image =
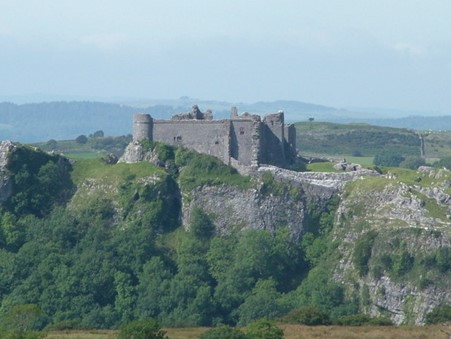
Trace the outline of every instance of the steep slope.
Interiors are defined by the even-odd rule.
[[[261,317],[278,317],[297,307],[313,304],[322,308],[334,318],[361,312],[389,317],[397,323],[424,323],[425,315],[437,306],[450,303],[449,279],[450,275],[450,171],[426,169],[418,172],[398,169],[382,175],[370,170],[336,173],[295,172],[266,166],[250,177],[244,177],[215,158],[184,149],[157,143],[143,143],[145,162],[108,164],[99,159],[77,161],[71,165],[63,158],[11,143],[3,143],[0,154],[2,179],[4,200],[0,203],[0,318],[15,304],[37,304],[46,316],[43,324],[69,323],[73,326],[112,327],[135,318],[157,317],[167,326],[208,326],[220,323],[245,324]]]
[[[371,178],[351,183],[347,186],[338,210],[333,235],[334,239],[338,242],[339,259],[334,271],[334,279],[347,285],[349,290],[361,295],[361,306],[367,312],[374,315],[383,314],[390,316],[396,323],[424,324],[426,314],[439,304],[451,303],[451,292],[449,288],[450,274],[450,257],[451,203],[450,189],[451,173],[443,170],[435,171],[427,168],[418,172],[400,171],[389,174],[384,178]]]

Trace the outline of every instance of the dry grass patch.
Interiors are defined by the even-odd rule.
[[[446,339],[450,337],[446,334],[451,332],[451,326],[442,325],[421,327],[417,326],[387,326],[389,327],[373,326],[352,327],[344,326],[316,326],[314,327],[298,325],[280,324],[279,326],[284,330],[285,338],[290,339],[328,338],[360,338],[372,338],[376,339],[387,338],[393,339],[432,338],[441,338]]]
[[[66,331],[54,331],[50,332],[46,338],[51,339],[110,339],[116,337],[117,331],[109,330],[68,330]]]
[[[364,338],[375,339],[425,339],[429,338],[446,339],[450,338],[451,330],[451,325],[417,326],[389,326],[385,327],[379,326],[364,326],[360,327],[338,326],[309,326],[286,324],[278,324],[279,327],[283,329],[286,339],[316,339],[321,338],[356,339]],[[47,338],[52,339],[110,339],[116,337],[117,331],[105,330],[91,330],[89,331],[62,331],[50,332]],[[170,339],[196,339],[210,328],[195,327],[197,328],[165,328],[167,335]]]

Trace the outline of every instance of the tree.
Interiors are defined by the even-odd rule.
[[[239,325],[244,325],[250,322],[264,317],[272,319],[286,312],[288,310],[279,301],[281,294],[276,289],[276,283],[272,278],[267,280],[262,280],[258,281],[255,287],[252,291],[252,294],[246,298],[244,303],[238,308],[238,313],[240,318]]]
[[[194,208],[191,212],[190,221],[191,231],[196,238],[203,239],[205,240],[211,238],[214,232],[215,227],[210,218],[209,215],[199,208]]]
[[[410,156],[401,162],[399,166],[405,168],[406,168],[414,170],[418,169],[418,167],[426,165],[426,163],[424,159],[420,157],[412,156]]]
[[[163,339],[167,338],[166,332],[162,330],[158,320],[151,318],[145,319],[132,321],[121,327],[118,336],[119,339]]]
[[[39,329],[42,312],[38,306],[34,304],[25,304],[13,306],[11,310],[7,313],[3,320],[5,327],[22,333],[33,330]]]
[[[57,148],[58,144],[56,140],[52,139],[51,139],[46,142],[46,147],[52,149],[52,150]]]
[[[426,324],[428,325],[440,323],[443,323],[451,321],[451,306],[447,305],[442,305],[437,307],[432,311],[426,315]]]
[[[438,162],[434,163],[434,167],[439,168],[445,168],[449,170],[451,170],[451,157],[447,157],[440,159]]]
[[[104,133],[103,130],[98,130],[91,135],[95,138],[100,138],[104,137]]]
[[[250,339],[282,339],[284,336],[283,330],[278,327],[272,322],[265,319],[261,319],[250,324],[247,328],[246,334],[248,335]]]
[[[84,135],[79,135],[75,140],[77,143],[82,144],[86,144],[88,140],[88,138]]]
[[[238,329],[230,326],[222,326],[220,327],[211,329],[203,333],[200,337],[200,339],[248,339],[248,336]]]
[[[309,117],[308,119],[311,123],[312,121],[313,123],[314,119],[313,117]]]
[[[284,317],[284,321],[291,323],[307,325],[311,326],[320,325],[326,325],[330,324],[330,318],[328,313],[317,307],[310,305],[308,305],[292,311]]]
[[[388,151],[381,151],[375,155],[374,161],[373,161],[376,166],[381,166],[398,167],[403,160],[405,159],[402,155]]]

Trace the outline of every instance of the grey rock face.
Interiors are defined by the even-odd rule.
[[[158,157],[157,153],[154,151],[146,151],[141,145],[139,141],[134,141],[128,145],[122,157],[118,161],[118,163],[135,163],[145,161],[161,166],[161,162]]]
[[[405,275],[393,280],[391,271],[385,269],[379,274],[370,273],[362,277],[358,276],[353,260],[353,253],[356,241],[365,233],[371,230],[378,232],[370,257],[380,258],[381,255],[388,255],[394,258],[399,254],[391,243],[395,240],[404,243],[410,256],[433,256],[439,249],[451,247],[449,232],[451,221],[446,219],[445,212],[451,213],[450,204],[451,196],[447,193],[448,179],[443,172],[428,169],[418,172],[438,180],[426,186],[413,185],[398,181],[396,177],[388,176],[376,186],[366,185],[358,185],[342,199],[338,208],[333,236],[341,242],[338,250],[342,257],[334,272],[334,279],[351,289],[358,283],[360,291],[365,286],[369,288],[370,304],[366,311],[371,315],[389,315],[396,324],[425,324],[425,315],[441,304],[451,303],[451,290],[447,288],[446,274],[429,276],[434,272],[432,267],[425,267],[420,276]],[[420,288],[422,279],[434,279],[429,284]],[[378,264],[369,260],[370,269]]]
[[[15,150],[16,146],[12,142],[7,140],[0,143],[0,204],[7,200],[11,196],[12,192],[12,181],[9,172],[7,168],[9,155]]]
[[[378,175],[370,171],[338,173],[301,173],[287,170],[272,166],[259,167],[253,174],[257,178],[265,172],[270,171],[277,181],[287,184],[291,191],[282,195],[264,194],[261,183],[252,189],[241,189],[230,186],[206,186],[197,188],[190,192],[183,192],[189,195],[189,199],[184,199],[183,210],[183,224],[188,228],[190,211],[195,207],[201,208],[214,216],[214,222],[220,234],[226,233],[231,229],[265,229],[273,231],[279,227],[287,226],[291,231],[292,236],[297,238],[304,232],[306,220],[305,215],[307,208],[311,205],[320,210],[324,209],[334,194],[341,192],[347,181],[354,180],[364,175]]]
[[[255,189],[241,189],[230,186],[204,186],[189,192],[190,196],[189,202],[184,201],[183,208],[183,222],[186,228],[189,226],[189,219],[191,210],[195,207],[201,208],[208,213],[212,215],[219,234],[226,234],[233,230],[256,229],[263,229],[273,231],[279,227],[287,226],[294,237],[299,237],[303,230],[304,224],[304,217],[305,203],[300,200],[295,200],[288,194],[279,196],[263,194],[259,188]]]

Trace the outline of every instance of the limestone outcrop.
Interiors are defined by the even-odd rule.
[[[7,140],[0,143],[0,204],[7,200],[11,196],[12,192],[12,180],[8,169],[7,168],[10,154],[14,151],[16,147],[15,144]]]

